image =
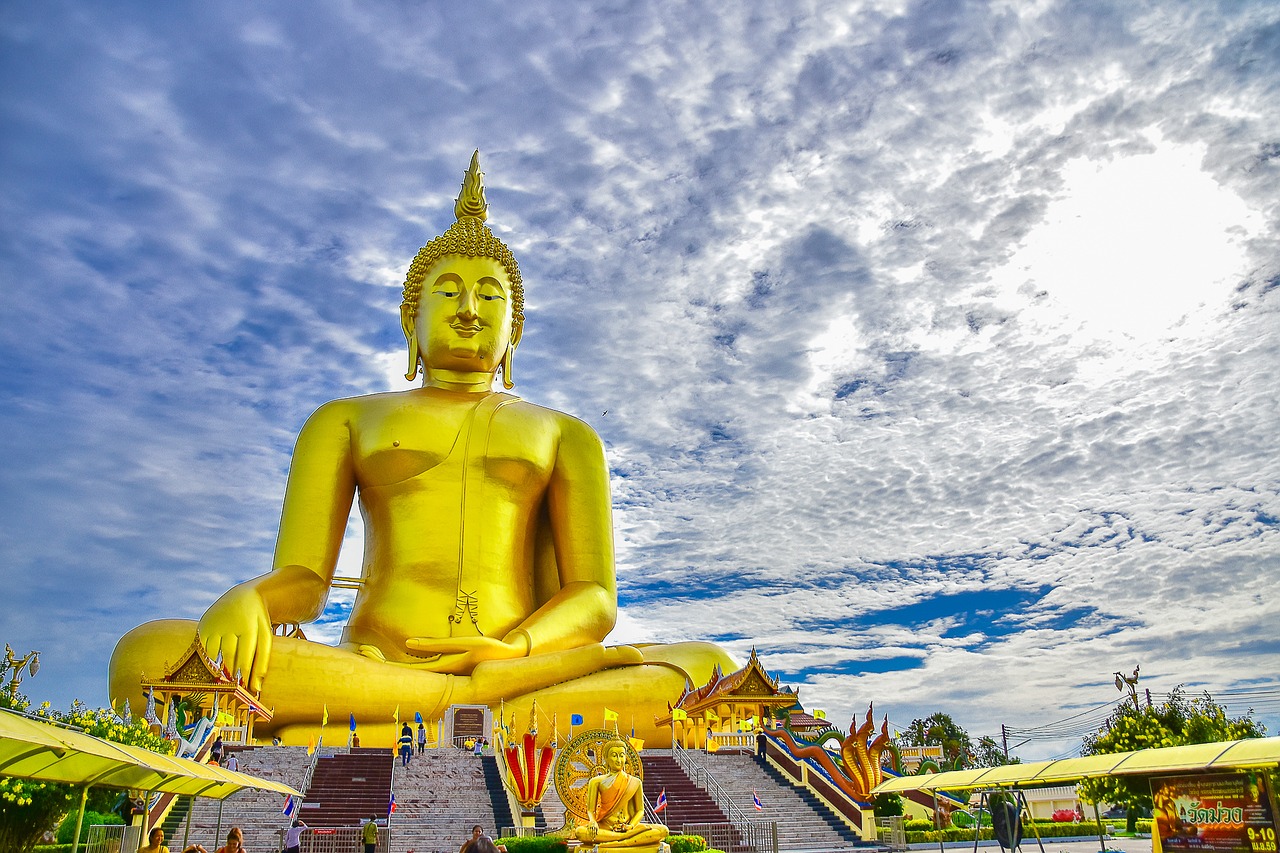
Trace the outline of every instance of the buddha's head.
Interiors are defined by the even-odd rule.
[[[625,765],[628,751],[627,746],[621,739],[614,739],[605,743],[602,750],[605,766],[612,772],[619,772]]]
[[[523,287],[518,265],[509,248],[486,227],[487,204],[476,150],[455,205],[455,222],[444,234],[433,239],[420,249],[406,274],[401,309],[402,328],[408,343],[409,370],[406,379],[416,379],[420,364],[430,377],[432,368],[493,375],[501,366],[504,387],[512,388],[512,357],[523,333]]]

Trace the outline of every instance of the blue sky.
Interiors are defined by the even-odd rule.
[[[231,584],[268,569],[293,437],[308,414],[328,398],[406,387],[397,309],[404,271],[420,244],[445,229],[472,148],[481,148],[493,229],[514,248],[526,280],[528,321],[516,364],[517,394],[582,417],[603,435],[612,469],[621,601],[618,641],[716,638],[743,659],[754,644],[772,671],[840,723],[874,705],[898,724],[942,710],[977,735],[1044,725],[1118,700],[1112,673],[1142,664],[1142,685],[1161,695],[1180,683],[1254,701],[1273,734],[1280,730],[1280,705],[1264,691],[1280,683],[1280,464],[1276,452],[1280,286],[1280,7],[1267,3],[866,3],[324,3],[6,4],[0,11],[0,428],[0,553],[7,568],[0,639],[45,653],[33,696],[104,703],[106,661],[119,634],[150,617],[196,617]],[[336,594],[312,637],[335,639],[349,599]],[[1033,741],[1027,759],[1071,751],[1076,738]],[[359,570],[359,520],[350,528],[342,570]]]

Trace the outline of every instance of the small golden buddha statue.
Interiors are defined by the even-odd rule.
[[[337,400],[321,406],[304,425],[295,446],[271,572],[238,584],[216,601],[198,622],[165,619],[141,625],[122,638],[111,657],[110,700],[141,702],[140,677],[159,678],[198,635],[208,652],[275,711],[273,719],[257,731],[304,744],[327,710],[365,720],[389,719],[392,706],[412,707],[433,719],[452,703],[506,704],[524,713],[535,699],[547,713],[580,713],[604,706],[631,713],[639,734],[661,744],[671,733],[652,727],[652,718],[687,687],[707,682],[717,664],[726,672],[736,668],[722,649],[707,643],[606,647],[601,643],[615,623],[617,603],[609,485],[602,443],[584,422],[493,389],[498,373],[509,390],[524,323],[522,279],[512,252],[484,224],[488,211],[476,152],[455,206],[456,223],[420,250],[406,274],[400,314],[408,349],[408,378],[425,375],[421,388]],[[340,644],[335,647],[277,634],[281,626],[312,621],[324,611],[352,501],[358,499],[366,530],[361,583]]]
[[[578,841],[597,850],[626,850],[641,853],[656,852],[670,830],[662,824],[643,824],[640,820],[644,815],[644,803],[641,779],[631,775],[625,769],[627,747],[620,739],[607,742],[603,748],[603,757],[607,772],[589,779],[586,793],[587,823],[574,829],[574,834]]]

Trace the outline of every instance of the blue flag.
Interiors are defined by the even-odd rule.
[[[356,732],[356,721],[353,714],[354,713],[350,714],[349,727],[351,732]]]
[[[584,725],[584,717],[580,714],[571,714],[571,725]]]
[[[415,712],[415,722],[419,724],[423,723],[423,718],[420,712]]]

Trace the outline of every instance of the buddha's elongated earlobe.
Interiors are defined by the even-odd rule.
[[[505,351],[501,362],[503,375],[502,380],[504,389],[509,390],[514,387],[512,368],[513,353],[515,349],[515,343],[510,343]]]
[[[408,336],[408,371],[405,375],[406,380],[413,381],[418,377],[420,356],[416,338],[416,332],[411,331]]]

